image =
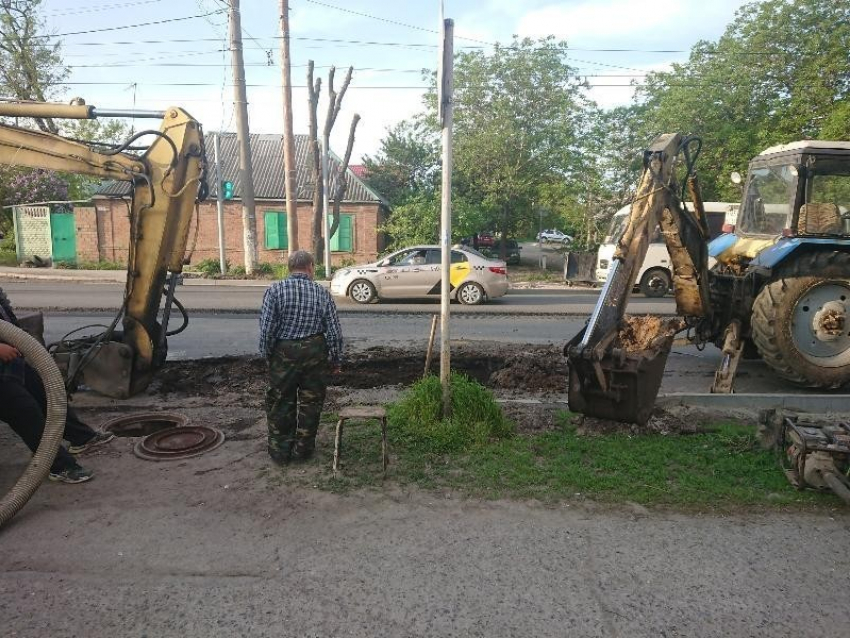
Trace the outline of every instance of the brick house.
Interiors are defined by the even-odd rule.
[[[250,138],[255,187],[256,224],[259,261],[274,263],[285,261],[288,247],[285,198],[282,135],[252,134]],[[76,208],[77,260],[126,262],[129,242],[129,182],[105,182],[93,197],[94,207]],[[385,237],[376,229],[385,222],[388,210],[386,202],[349,169],[347,193],[341,207],[340,227],[331,240],[332,262],[337,265],[345,260],[359,263],[373,261],[385,247]],[[224,220],[226,255],[232,265],[244,264],[241,183],[238,167],[238,147],[235,133],[220,133],[221,182],[233,182],[233,198],[224,203]],[[210,196],[199,207],[199,218],[192,222],[187,250],[193,265],[204,259],[219,259],[216,204],[217,188],[213,151],[213,133],[205,136]],[[312,204],[313,182],[309,166],[308,135],[296,135],[298,233],[300,248],[310,249],[312,242]],[[339,166],[341,160],[331,153],[331,167]]]

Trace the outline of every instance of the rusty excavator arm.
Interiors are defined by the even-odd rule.
[[[655,139],[643,157],[643,173],[634,199],[626,228],[618,243],[611,270],[588,324],[564,349],[569,365],[569,404],[571,410],[595,417],[643,424],[649,418],[659,389],[667,357],[676,333],[688,327],[694,327],[711,312],[708,297],[707,222],[693,165],[699,152],[699,139],[678,134],[664,134]],[[625,310],[653,234],[659,225],[671,257],[677,313],[685,319],[647,322],[639,328],[654,331],[635,342],[623,338],[625,333],[636,328],[627,325]],[[681,202],[675,167],[683,158],[686,166],[686,188],[694,205],[694,213],[687,212]]]
[[[73,343],[62,340],[54,353],[61,368],[65,368],[70,387],[79,381],[108,396],[124,398],[143,390],[167,356],[167,329],[175,288],[184,263],[184,254],[196,201],[205,198],[204,140],[200,124],[181,108],[172,107],[163,112],[137,111],[99,111],[92,106],[78,103],[69,105],[25,102],[0,102],[0,117],[90,119],[100,116],[125,117],[155,117],[162,120],[159,130],[141,131],[116,148],[96,146],[43,132],[0,123],[0,164],[41,168],[130,182],[134,189],[129,213],[131,234],[129,244],[128,269],[122,311],[107,331],[101,335]],[[135,140],[153,135],[154,140],[142,155],[125,152]],[[114,330],[123,314],[123,331]],[[166,302],[159,319],[163,295]]]

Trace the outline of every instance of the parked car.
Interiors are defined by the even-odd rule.
[[[516,265],[520,264],[521,258],[520,252],[521,248],[515,240],[509,239],[504,241],[506,252],[506,261],[508,265]],[[499,239],[492,246],[481,251],[486,256],[491,258],[500,259],[502,254],[502,246],[503,240]]]
[[[491,247],[495,244],[496,239],[493,233],[485,231],[477,234],[477,244],[479,248],[484,247]]]
[[[383,299],[400,298],[439,298],[441,290],[441,250],[439,246],[415,246],[400,250],[376,262],[337,270],[332,279],[330,289],[335,297],[350,297],[353,301],[364,304]],[[506,262],[489,258],[469,247],[454,247],[451,251],[451,267],[450,271],[451,297],[463,304],[474,305],[503,296],[509,289]]]
[[[537,236],[537,241],[540,243],[560,243],[565,244],[573,242],[573,237],[568,235],[557,229],[542,230]]]

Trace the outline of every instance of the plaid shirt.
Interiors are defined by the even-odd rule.
[[[293,273],[286,279],[275,283],[268,287],[264,295],[259,324],[259,351],[264,357],[269,357],[277,340],[297,340],[318,334],[324,334],[327,342],[330,362],[335,365],[340,365],[343,345],[342,335],[335,304],[329,292],[319,284],[311,280],[308,275],[301,273]]]

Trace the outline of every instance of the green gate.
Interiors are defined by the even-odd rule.
[[[63,262],[67,262],[76,263],[75,217],[72,212],[51,212],[50,216],[50,220],[52,251],[52,259],[54,263]]]

